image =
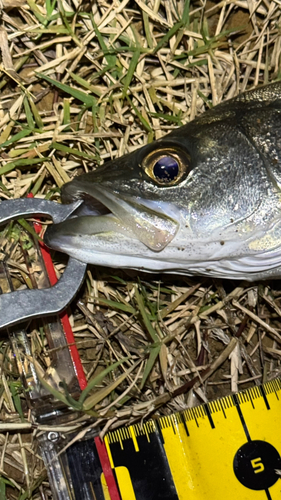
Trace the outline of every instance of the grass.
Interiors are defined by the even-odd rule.
[[[151,1],[77,2],[75,11],[71,2],[56,0],[27,1],[5,0],[2,14],[0,80],[0,200],[24,197],[30,192],[39,197],[58,200],[61,186],[78,173],[86,172],[110,159],[118,157],[160,137],[217,104],[248,88],[280,78],[280,5],[276,2],[198,2],[180,0],[173,2]],[[278,283],[248,285],[214,280],[147,276],[89,267],[86,281],[79,297],[71,307],[71,321],[90,389],[83,393],[76,405],[85,412],[85,424],[92,415],[113,429],[118,423],[116,416],[122,415],[122,423],[142,418],[148,413],[168,414],[187,407],[191,400],[181,387],[194,387],[194,405],[262,382],[280,375],[280,335],[281,291]],[[0,475],[0,499],[51,498],[42,461],[37,453],[25,394],[29,389],[23,386],[10,345],[3,337],[0,347],[1,378],[0,395]],[[22,226],[11,224],[0,235],[2,258],[7,257],[13,288],[33,286],[39,276],[34,261],[35,252],[31,232],[23,237]],[[46,328],[27,330],[31,352],[46,394],[50,392],[67,405],[76,406],[66,388],[53,386],[49,376],[54,350],[47,346]],[[237,353],[229,359],[229,346],[234,349],[233,336],[239,337]],[[24,357],[22,366],[29,374],[31,358]],[[64,264],[59,257],[55,262],[58,273],[64,268]],[[0,279],[3,292],[8,285],[2,272]]]

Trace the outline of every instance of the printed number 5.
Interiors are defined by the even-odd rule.
[[[255,475],[256,474],[261,472],[265,470],[263,463],[262,464],[262,459],[259,457],[252,460],[251,459],[251,464],[254,470]]]

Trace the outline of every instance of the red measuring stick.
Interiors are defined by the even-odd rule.
[[[66,312],[61,312],[59,316],[63,327],[70,352],[77,377],[81,390],[85,389],[87,385],[87,381],[85,375],[82,364],[75,341],[75,340],[68,316]],[[39,245],[51,286],[54,286],[58,281],[53,263],[51,257],[49,250],[43,242],[39,241]],[[34,223],[34,228],[37,234],[40,234],[42,230],[42,225],[38,222]],[[33,198],[33,194],[30,193],[26,196],[29,198]]]
[[[120,496],[116,482],[107,452],[105,444],[99,437],[95,437],[94,440],[96,445],[97,453],[98,453],[101,465],[107,485],[110,496],[110,500],[121,500]]]

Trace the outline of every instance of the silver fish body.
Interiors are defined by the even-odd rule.
[[[277,82],[240,95],[215,107],[181,128],[175,130],[163,138],[118,159],[107,163],[95,171],[77,177],[63,187],[62,201],[68,203],[82,198],[85,202],[72,217],[61,223],[50,226],[44,237],[47,245],[88,263],[118,268],[132,268],[147,271],[253,280],[281,276],[281,83]]]

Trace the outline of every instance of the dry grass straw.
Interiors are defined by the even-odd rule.
[[[127,1],[31,0],[3,0],[1,4],[0,44],[2,55],[0,66],[0,199],[24,197],[31,191],[34,195],[58,200],[61,186],[75,175],[159,138],[174,128],[189,121],[210,107],[248,88],[274,80],[280,76],[280,2],[248,0],[223,2],[146,0]],[[131,422],[155,413],[170,413],[280,376],[280,332],[281,294],[279,283],[246,284],[213,280],[185,279],[130,275],[114,271],[90,267],[80,300],[73,304],[71,320],[88,380],[92,380],[102,370],[125,357],[130,357],[95,387],[94,412],[108,426]],[[1,345],[0,438],[0,498],[51,498],[43,466],[33,446],[33,435],[25,431],[31,426],[31,419],[9,345],[3,341]],[[3,252],[8,249],[12,276],[19,287],[30,286],[20,255],[20,238],[5,232],[1,239]],[[39,356],[43,355],[47,367],[50,354],[43,338],[39,334],[31,339]],[[64,266],[57,261],[58,271]]]

